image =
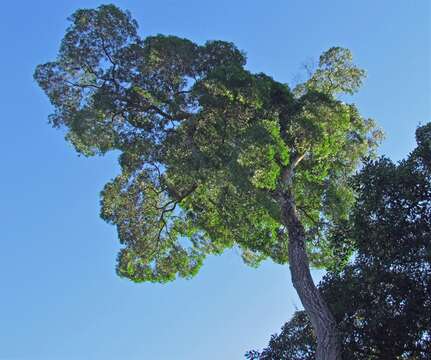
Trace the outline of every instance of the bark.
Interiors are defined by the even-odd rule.
[[[305,243],[305,233],[304,228],[298,217],[293,196],[288,192],[281,197],[282,205],[282,219],[288,231],[289,239],[288,256],[293,285],[297,292],[305,310],[309,317],[317,339],[317,345],[316,360],[341,360],[341,342],[335,319],[332,314],[328,306],[315,285],[311,276],[308,257],[306,252]]]

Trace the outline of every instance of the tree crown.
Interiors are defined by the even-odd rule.
[[[309,80],[294,90],[264,74],[253,74],[245,68],[246,56],[231,43],[212,40],[202,45],[173,36],[156,35],[141,39],[131,15],[111,5],[103,5],[96,9],[81,9],[73,14],[56,60],[36,67],[35,78],[54,104],[55,112],[49,117],[53,126],[67,128],[67,137],[79,153],[90,156],[117,149],[122,173],[107,184],[102,192],[101,218],[117,226],[120,241],[124,246],[118,257],[117,273],[136,281],[168,281],[178,276],[189,277],[196,273],[206,255],[234,246],[241,248],[244,260],[253,266],[268,256],[280,264],[287,261],[287,233],[281,224],[278,194],[288,188],[293,194],[303,222],[308,232],[308,251],[315,266],[335,266],[349,254],[349,249],[340,249],[332,235],[333,224],[348,220],[348,210],[355,198],[348,179],[361,157],[369,154],[380,136],[373,121],[362,117],[356,107],[336,99],[338,93],[353,93],[360,85],[365,72],[353,65],[351,54],[347,49],[331,48],[321,56],[319,66]]]

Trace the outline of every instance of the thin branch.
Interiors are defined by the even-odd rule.
[[[67,80],[65,80],[66,83],[72,86],[82,88],[91,87],[99,89],[102,87],[100,86],[99,86],[92,84],[80,84]]]
[[[305,209],[299,206],[295,207],[302,212],[306,217],[314,223],[316,227],[320,227],[322,224],[322,222],[317,221],[310,215],[309,214]]]

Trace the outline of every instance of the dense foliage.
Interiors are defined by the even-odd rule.
[[[319,65],[308,81],[293,90],[264,74],[253,74],[245,69],[246,56],[232,44],[221,41],[210,41],[202,45],[173,36],[156,35],[141,39],[137,32],[137,25],[128,12],[124,12],[112,5],[103,5],[96,9],[81,9],[73,14],[57,59],[37,67],[34,77],[47,94],[56,110],[49,119],[53,125],[67,129],[66,137],[79,153],[89,156],[114,150],[120,153],[121,174],[106,185],[102,193],[102,218],[116,226],[123,247],[118,257],[118,274],[136,281],[167,281],[196,274],[206,255],[221,253],[224,249],[236,246],[242,250],[244,260],[254,266],[267,256],[279,263],[287,263],[287,232],[280,218],[280,206],[276,194],[284,187],[288,168],[298,164],[294,178],[289,182],[308,235],[307,250],[314,266],[340,266],[350,253],[352,248],[334,243],[331,229],[334,223],[347,219],[348,210],[354,200],[348,179],[361,157],[369,153],[379,138],[372,121],[362,118],[355,106],[338,100],[336,94],[354,92],[360,86],[364,72],[353,65],[350,51],[340,48],[331,48],[321,56]]]
[[[319,288],[332,309],[343,335],[344,358],[361,360],[384,359],[428,359],[431,352],[431,128],[430,123],[416,129],[417,147],[407,159],[395,164],[386,158],[367,162],[355,181],[358,200],[353,210],[353,225],[344,232],[343,236],[350,237],[358,249],[354,262],[339,273],[331,272],[326,275]],[[247,354],[248,359],[270,360],[289,359],[294,360],[314,359],[315,341],[307,315],[303,312],[297,312],[291,320],[285,324],[279,335],[273,335],[268,347],[261,352],[252,351]]]

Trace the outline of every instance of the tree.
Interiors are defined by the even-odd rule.
[[[358,200],[353,210],[353,223],[348,233],[358,250],[354,263],[346,267],[341,273],[329,272],[319,286],[324,298],[331,306],[342,334],[344,358],[356,360],[391,359],[428,359],[431,352],[431,146],[431,123],[417,129],[416,135],[418,146],[407,158],[396,165],[386,158],[367,162],[360,174],[355,179]],[[261,352],[251,351],[247,354],[248,359],[264,360],[277,359],[315,359],[316,341],[311,331],[309,319],[301,310],[283,327],[280,334],[272,336],[268,347]]]
[[[248,351],[245,355],[246,358],[250,360],[279,360],[283,359],[296,360],[314,360],[316,353],[316,339],[309,319],[305,311],[296,311],[290,320],[284,324],[281,330],[281,333],[272,335],[268,347],[261,352],[254,350]]]
[[[167,282],[179,276],[188,278],[196,274],[206,256],[236,246],[241,249],[246,263],[256,266],[267,257],[282,265],[289,262],[294,284],[318,337],[318,359],[338,359],[340,346],[334,317],[315,286],[309,273],[309,258],[313,266],[334,266],[344,261],[349,251],[334,252],[331,234],[332,225],[342,219],[347,220],[348,209],[354,199],[347,178],[355,169],[360,158],[372,151],[378,136],[373,121],[362,118],[353,104],[346,104],[336,98],[339,93],[353,93],[360,85],[364,72],[352,64],[351,52],[341,48],[331,48],[321,56],[319,66],[309,80],[294,90],[264,74],[253,74],[245,69],[246,57],[233,44],[221,41],[210,41],[203,45],[173,36],[156,35],[141,39],[137,33],[137,24],[129,14],[109,4],[95,9],[81,9],[73,14],[56,60],[36,67],[35,78],[56,108],[50,119],[53,126],[67,129],[66,137],[80,154],[89,156],[118,150],[121,173],[102,190],[102,218],[117,226],[119,239],[124,246],[118,256],[117,273],[134,281]]]

